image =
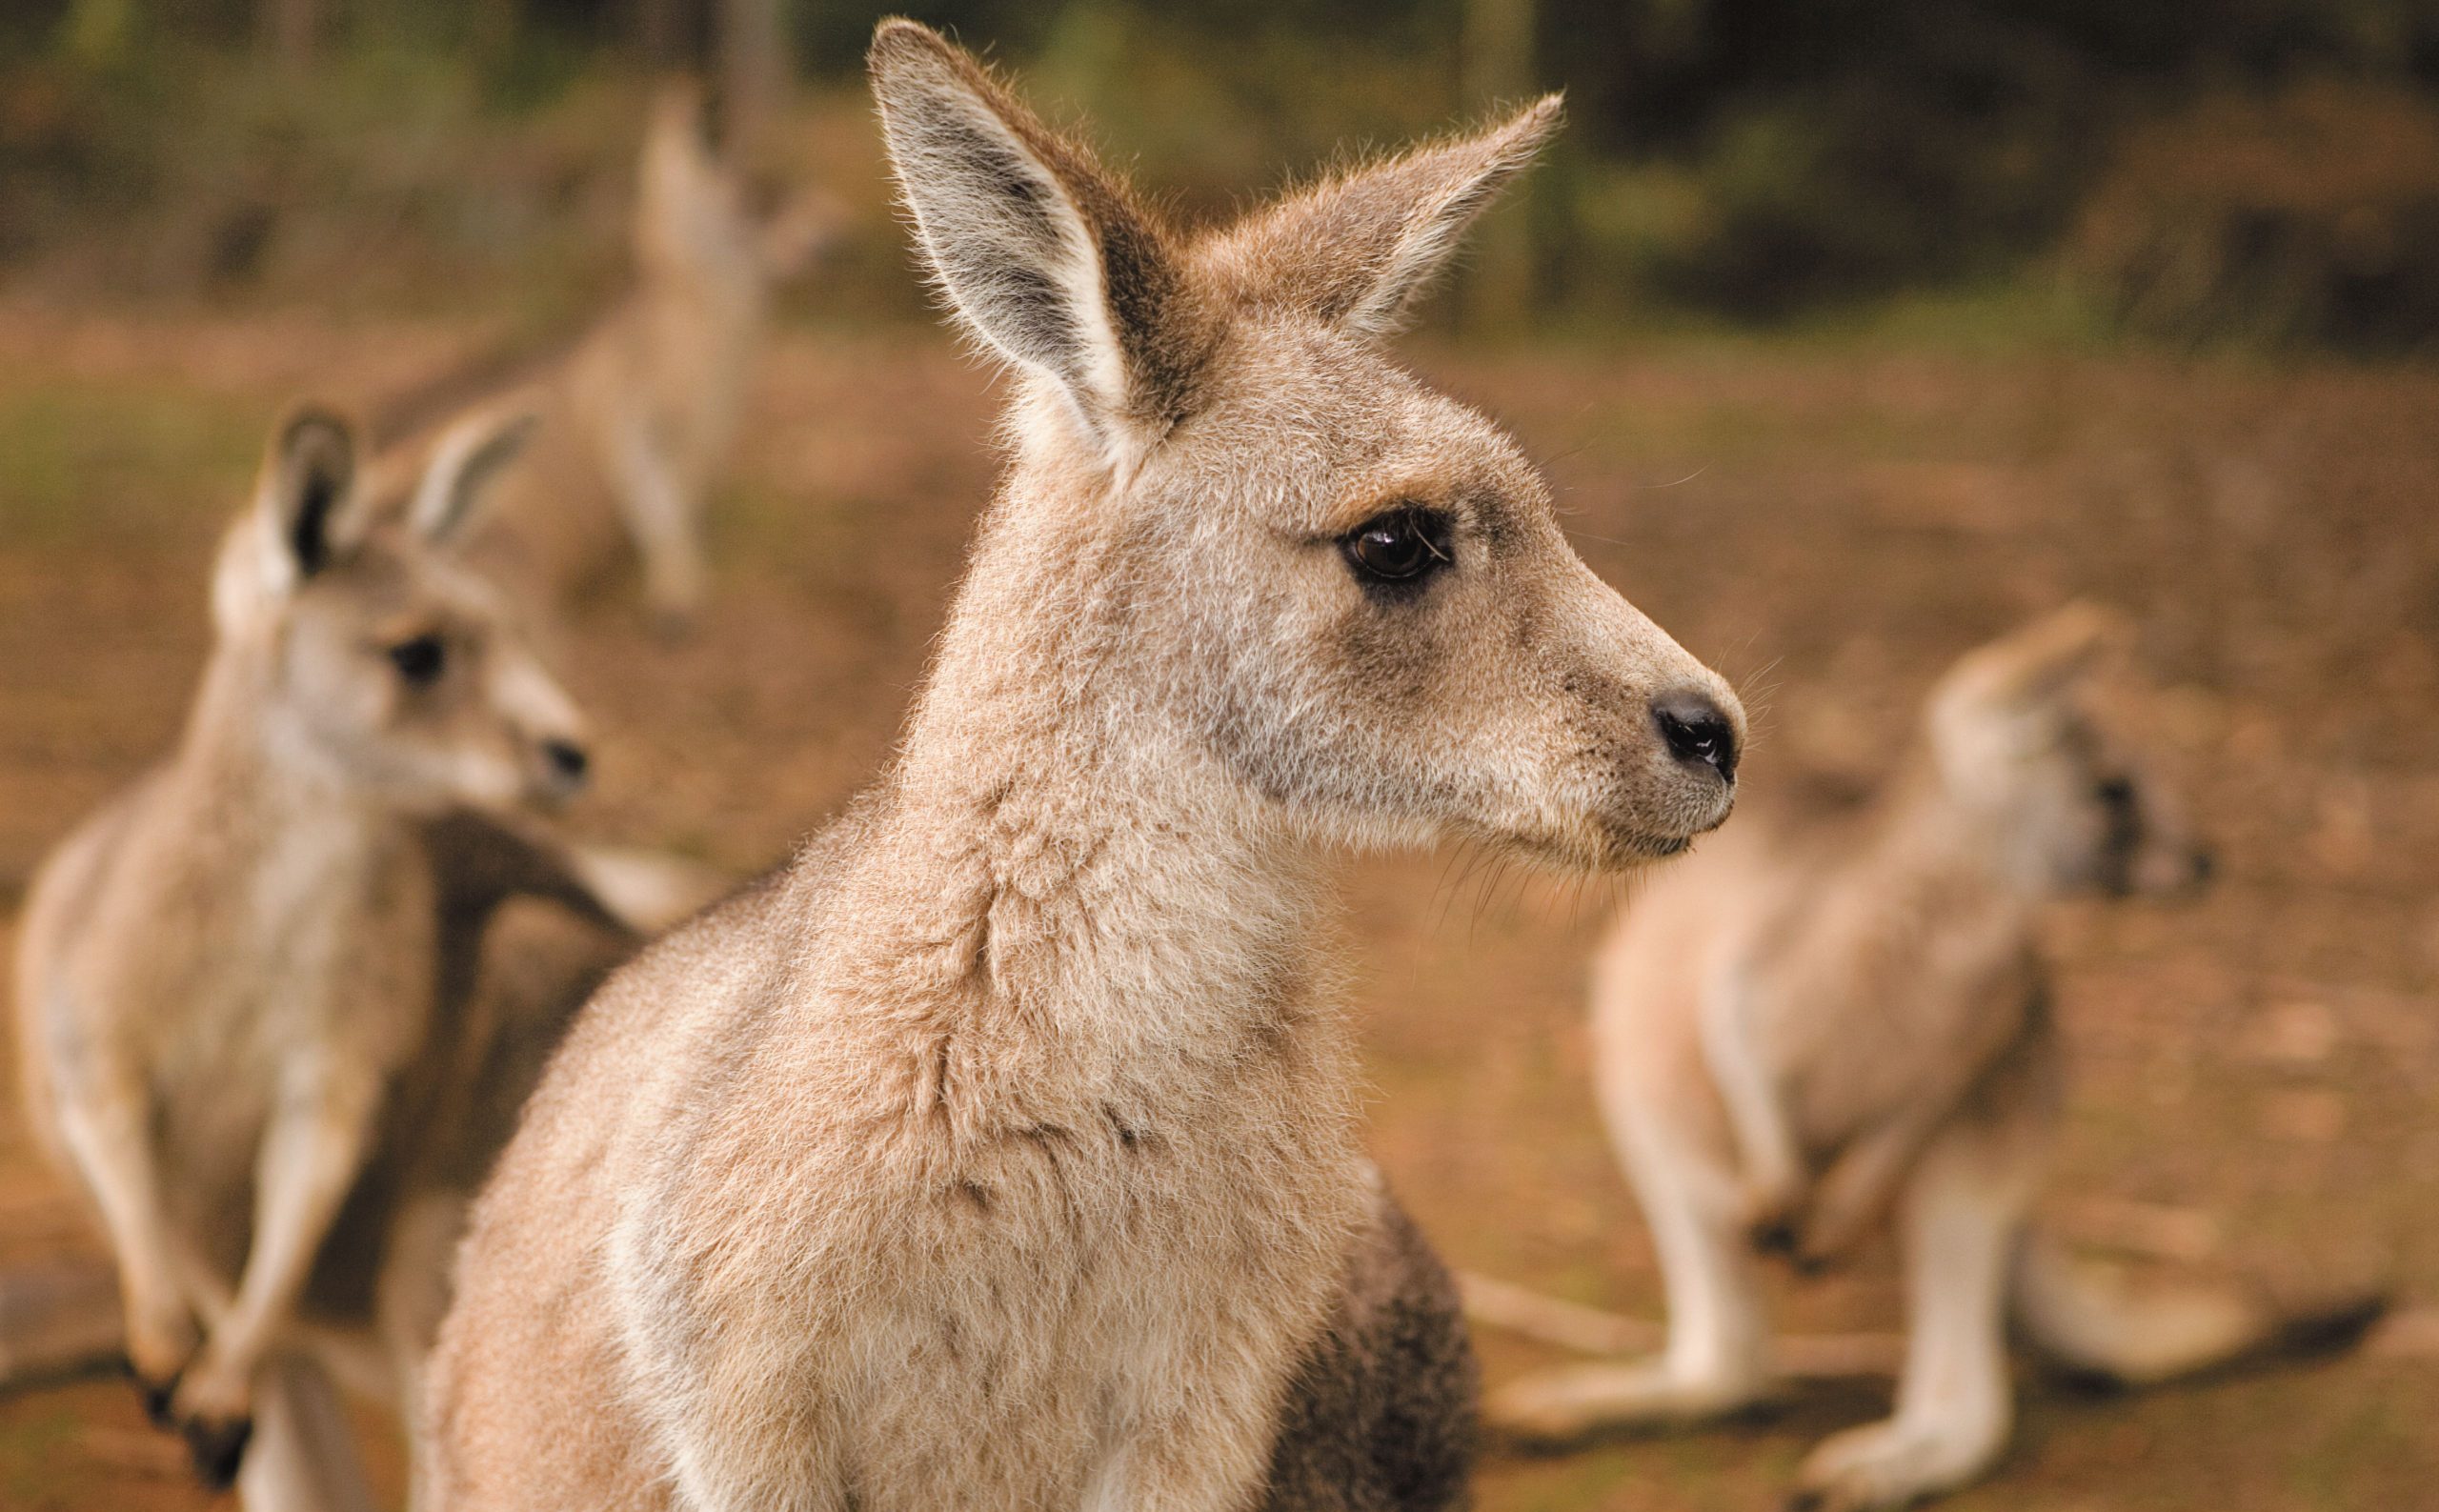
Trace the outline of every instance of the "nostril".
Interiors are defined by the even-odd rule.
[[[589,758],[585,750],[573,742],[561,739],[551,739],[543,742],[544,754],[554,775],[572,783],[581,781],[589,770]]]
[[[2212,878],[2217,869],[2215,854],[2208,850],[2197,850],[2191,855],[2190,865],[2192,882],[2197,886],[2207,884]]]
[[[1740,755],[1736,727],[1717,702],[1705,694],[1687,692],[1664,696],[1652,704],[1653,718],[1671,753],[1681,760],[1707,764],[1725,779],[1733,782]]]

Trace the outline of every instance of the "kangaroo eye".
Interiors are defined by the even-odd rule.
[[[1381,583],[1411,583],[1453,560],[1448,548],[1446,520],[1432,512],[1403,506],[1372,517],[1341,538],[1341,549],[1358,577]]]
[[[2136,794],[2133,783],[2121,776],[2103,779],[2096,784],[2093,796],[2107,809],[2120,812],[2130,809],[2134,804]]]
[[[437,679],[446,665],[445,646],[438,636],[425,634],[390,646],[387,655],[399,674],[408,683],[419,686],[428,685]]]

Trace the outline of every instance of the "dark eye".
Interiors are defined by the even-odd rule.
[[[438,636],[424,634],[388,647],[387,655],[402,677],[412,685],[427,685],[437,679],[447,663],[444,644]]]
[[[1404,506],[1372,517],[1341,538],[1341,550],[1359,577],[1384,584],[1411,583],[1451,561],[1446,520],[1433,512]]]
[[[2136,792],[2134,784],[2124,776],[2102,778],[2095,786],[2094,795],[2098,801],[2112,812],[2122,812],[2131,809],[2135,803]]]

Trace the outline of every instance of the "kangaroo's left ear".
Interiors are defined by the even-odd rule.
[[[2131,655],[2137,628],[2122,612],[2094,602],[2079,600],[1966,655],[1942,680],[1937,696],[1949,702],[1972,704],[1990,713],[2038,713],[2068,694],[2086,679]]]
[[[1561,124],[1562,97],[1553,92],[1488,130],[1415,150],[1322,180],[1245,219],[1199,249],[1199,259],[1214,279],[1249,304],[1287,304],[1351,333],[1379,338],[1395,333],[1421,295],[1450,264],[1467,230],[1529,164]]]
[[[1186,413],[1207,341],[1165,232],[1080,146],[1051,131],[973,58],[920,24],[892,19],[877,30],[869,58],[889,155],[925,256],[956,313],[998,354],[1056,385],[1084,434],[1112,463],[1140,453]]]
[[[477,512],[489,486],[524,448],[539,421],[532,408],[506,406],[478,413],[453,423],[434,443],[406,514],[409,529],[428,542],[440,545],[460,532]]]

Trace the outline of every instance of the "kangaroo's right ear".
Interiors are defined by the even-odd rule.
[[[258,474],[252,503],[226,543],[214,574],[212,596],[215,620],[225,630],[234,629],[256,606],[276,601],[326,567],[351,544],[350,496],[356,477],[359,448],[356,428],[343,416],[320,406],[305,405],[292,409],[274,430]]]
[[[355,476],[358,443],[353,424],[330,410],[309,405],[293,410],[275,431],[261,471],[255,505],[274,546],[296,581],[312,575],[329,564],[343,543],[341,513]]]
[[[890,157],[924,254],[955,312],[998,355],[1054,383],[1087,440],[1113,465],[1126,465],[1187,413],[1201,356],[1208,349],[1166,234],[1080,147],[1051,132],[970,56],[918,23],[886,20],[876,32],[869,64]]]

